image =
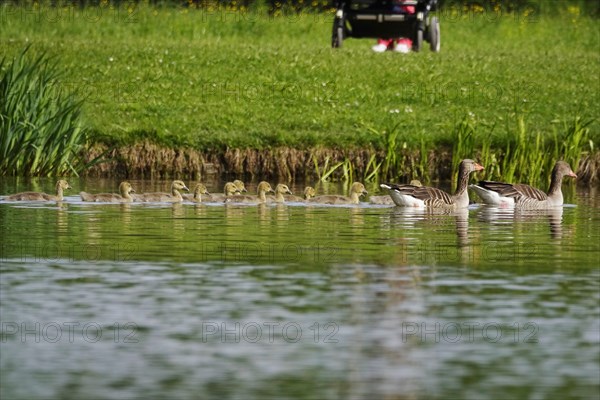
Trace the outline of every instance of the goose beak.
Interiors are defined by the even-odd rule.
[[[486,169],[483,166],[477,163],[475,163],[475,171],[480,171]]]
[[[189,192],[189,189],[184,185],[182,189],[188,192]]]
[[[206,189],[204,192],[205,195],[210,195],[210,194]]]
[[[288,189],[286,192],[286,193],[291,195],[294,193],[290,192],[292,191]]]
[[[577,176],[573,171],[569,171],[571,172],[568,174],[568,176],[573,178],[577,178]]]

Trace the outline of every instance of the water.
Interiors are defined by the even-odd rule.
[[[0,203],[1,248],[0,285],[0,399],[95,398],[377,399],[598,398],[600,389],[600,239],[600,203],[595,189],[566,194],[568,205],[555,212],[512,213],[474,206],[459,214],[435,214],[378,206],[345,207],[292,205],[249,206],[174,204],[83,204],[74,194],[83,188],[91,191],[110,190],[117,184],[103,181],[76,182],[63,204]],[[0,181],[0,194],[31,188],[30,184]],[[139,191],[164,189],[164,183],[134,182]],[[51,182],[39,181],[40,189],[52,188]]]

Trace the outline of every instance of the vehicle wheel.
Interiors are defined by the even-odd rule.
[[[431,23],[429,27],[429,39],[430,47],[431,51],[436,52],[440,52],[440,26],[439,21],[437,17],[433,17],[431,20]]]
[[[422,46],[423,40],[423,31],[422,29],[418,29],[417,32],[417,34],[412,46],[414,52],[419,52]]]
[[[342,45],[344,38],[344,30],[342,21],[341,21],[337,17],[334,21],[333,25],[332,36],[332,48],[338,48],[342,47]]]

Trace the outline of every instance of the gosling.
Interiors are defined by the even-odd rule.
[[[145,193],[139,196],[140,201],[147,202],[179,202],[183,201],[183,197],[179,191],[184,190],[189,192],[189,190],[183,181],[179,180],[174,180],[171,185],[171,193],[158,192],[150,193]]]
[[[263,181],[258,184],[257,190],[258,196],[246,195],[237,195],[228,197],[225,199],[225,203],[243,203],[258,204],[267,202],[266,193],[275,193],[271,186],[268,182]]]
[[[63,201],[63,191],[67,189],[71,189],[71,187],[66,180],[58,180],[55,186],[56,190],[56,195],[50,195],[45,193],[35,192],[22,192],[8,196],[3,200],[12,201]]]
[[[195,186],[195,187],[193,195],[183,195],[184,199],[190,201],[198,203],[202,203],[202,195],[210,195],[205,185],[201,183],[200,183]]]
[[[329,204],[333,205],[348,204],[360,204],[360,196],[368,194],[366,189],[363,184],[359,182],[356,182],[351,185],[350,192],[350,197],[338,195],[324,195],[315,197],[308,200],[309,203]]]
[[[133,198],[130,193],[136,193],[129,182],[121,182],[119,186],[119,194],[107,193],[91,194],[83,191],[79,193],[82,201],[87,202],[109,202],[116,203],[133,202]]]

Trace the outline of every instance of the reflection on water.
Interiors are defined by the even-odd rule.
[[[596,199],[586,191],[573,200],[576,205],[549,211],[523,212],[474,206],[460,212],[442,213],[392,207],[338,207],[293,205],[143,204],[83,204],[73,195],[60,204],[28,204],[0,203],[0,398],[149,398],[330,399],[405,398],[410,399],[591,398],[600,391],[600,292],[599,287],[600,213]]]
[[[557,207],[546,210],[522,210],[510,208],[501,208],[490,206],[482,206],[478,216],[481,221],[485,221],[494,224],[499,223],[504,224],[508,223],[514,226],[525,225],[547,221],[549,227],[550,237],[553,239],[561,239],[563,234],[562,220],[564,209],[563,207]]]

